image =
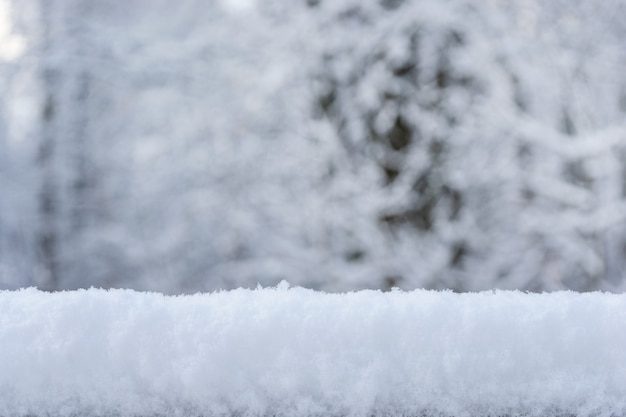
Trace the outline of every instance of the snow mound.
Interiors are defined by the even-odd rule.
[[[328,294],[282,285],[277,288],[223,292],[174,297],[123,290],[86,290],[46,294],[33,289],[0,292],[0,416],[97,416],[270,416],[554,416],[558,415],[601,416],[626,414],[626,295],[607,294],[494,292],[467,294],[422,291],[385,293],[370,291],[342,294]]]

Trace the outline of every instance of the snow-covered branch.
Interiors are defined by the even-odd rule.
[[[382,293],[377,291],[336,294],[325,294],[281,284],[278,288],[233,291],[175,297],[121,290],[86,290],[48,294],[33,289],[0,293],[0,414],[14,416],[37,415],[162,415],[331,416],[409,415],[492,416],[622,415],[626,410],[626,335],[623,330],[626,308],[626,296],[607,294],[492,292],[468,294],[423,291]]]

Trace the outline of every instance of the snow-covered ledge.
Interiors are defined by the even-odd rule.
[[[33,289],[0,292],[0,416],[55,415],[271,416],[377,416],[438,415],[461,416],[510,415],[539,416],[562,415],[593,416],[626,414],[626,295],[569,293],[529,294],[518,292],[491,292],[472,294],[421,291],[384,293],[371,291],[331,295],[282,285],[277,288],[172,297],[124,290],[88,290],[47,294]]]

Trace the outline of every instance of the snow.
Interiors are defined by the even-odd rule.
[[[332,295],[283,284],[273,288],[175,296],[120,290],[84,290],[46,294],[35,289],[0,291],[0,416],[140,415],[341,416],[432,415],[467,416],[503,415],[548,416],[557,415],[598,416],[626,414],[626,295],[563,292],[539,294],[500,291],[463,294],[430,291],[392,292],[365,291]]]

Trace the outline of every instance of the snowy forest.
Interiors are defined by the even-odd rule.
[[[274,285],[285,279],[294,285],[334,292],[363,289],[419,288],[475,291],[494,288],[545,291],[564,289],[622,292],[626,287],[626,0],[203,0],[0,0],[0,290],[34,286],[47,290],[86,288],[129,288],[175,294]]]

